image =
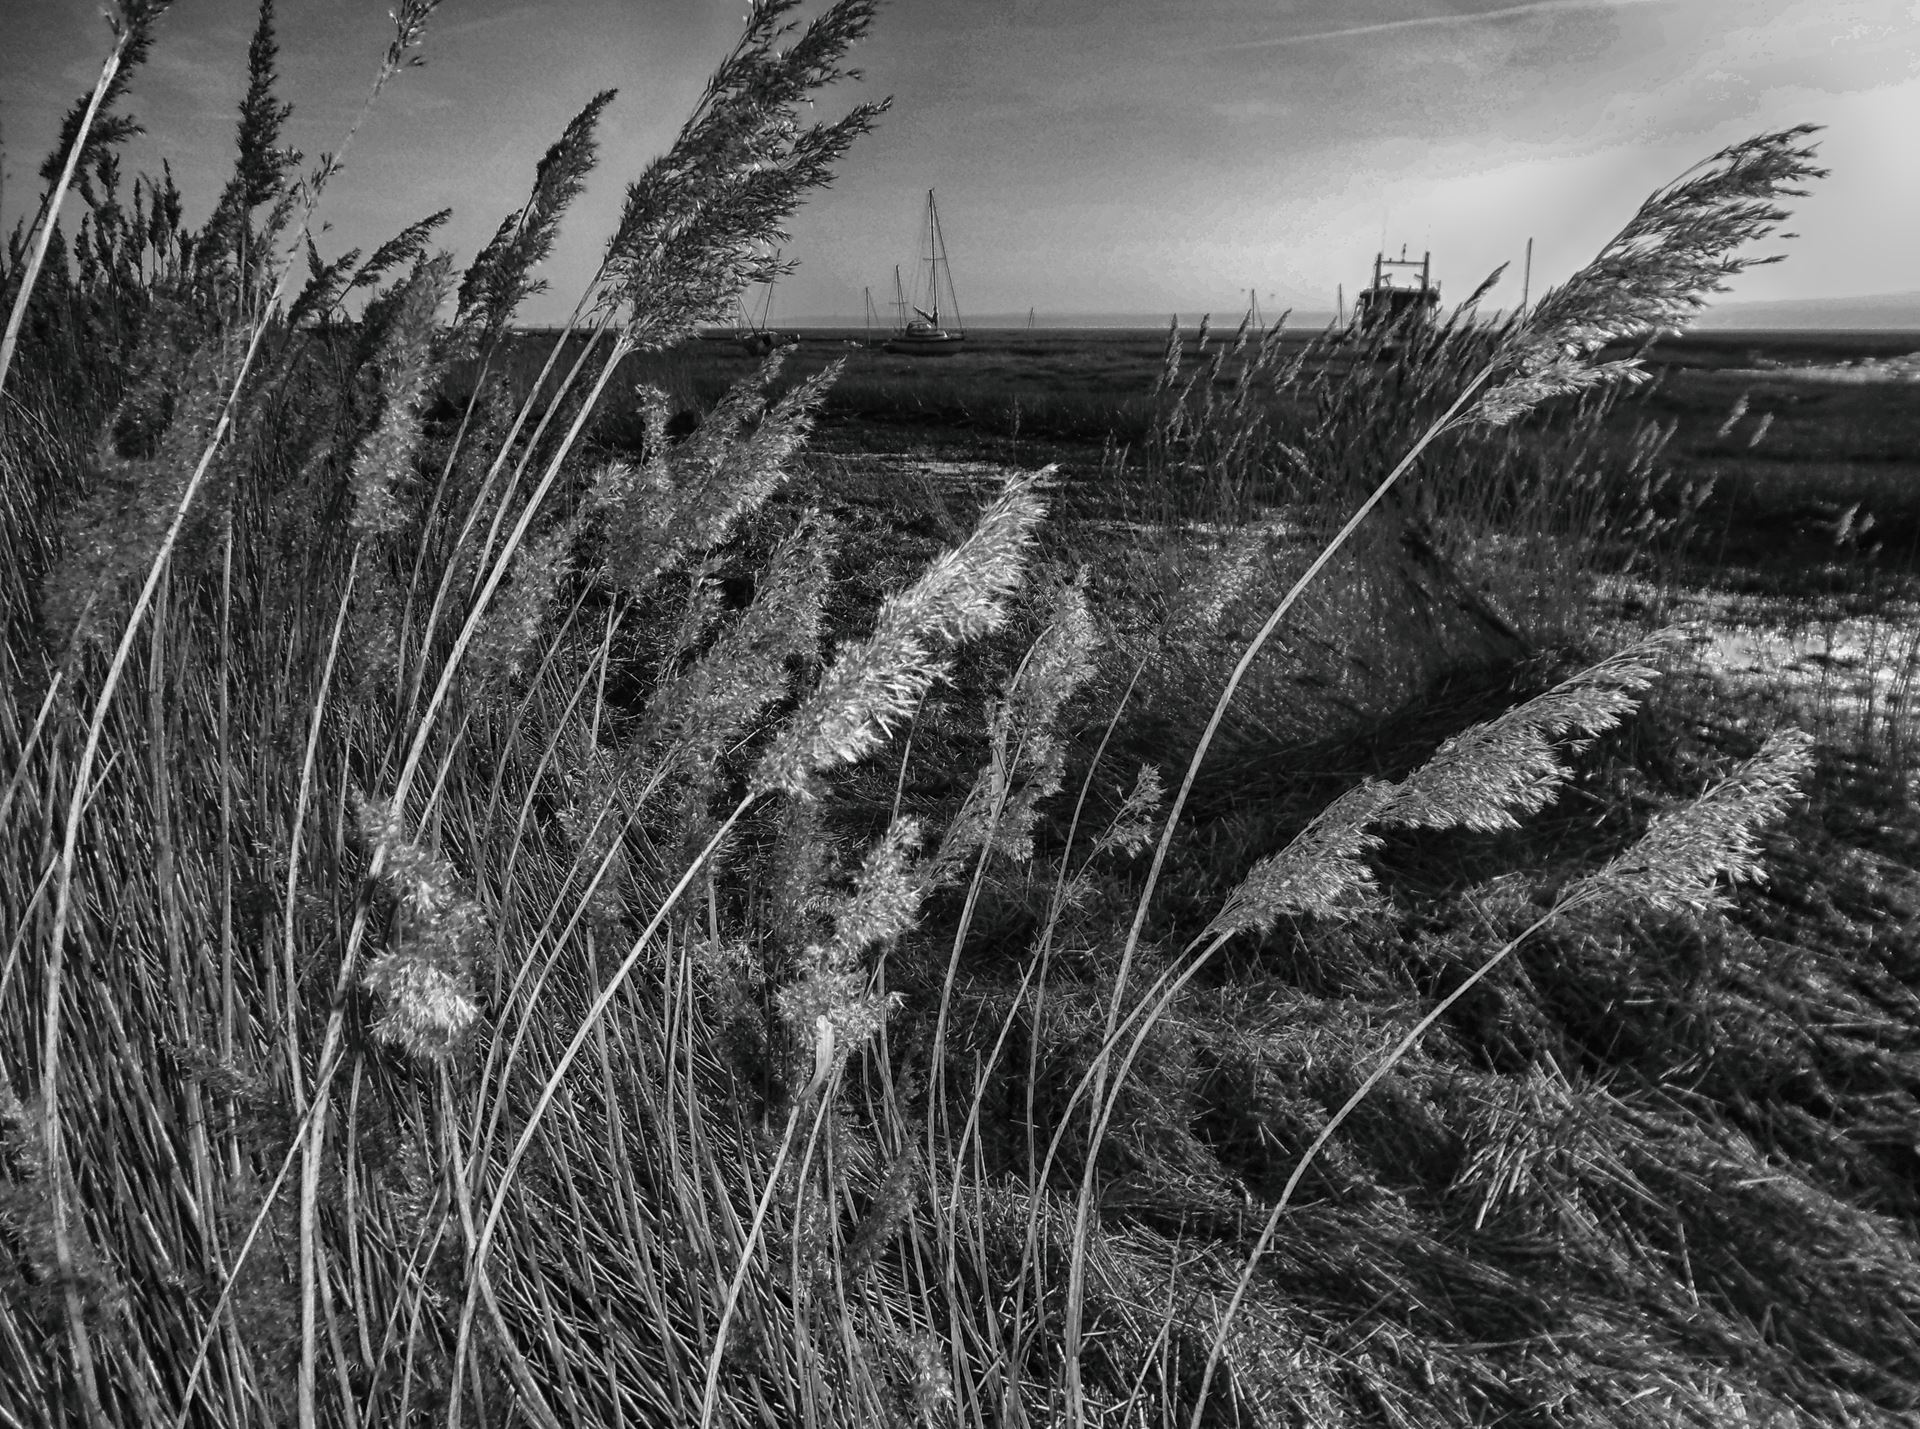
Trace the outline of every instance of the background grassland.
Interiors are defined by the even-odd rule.
[[[197,227],[165,180],[129,188],[113,157],[125,86],[103,79],[103,126],[71,125],[84,221],[19,231],[0,274],[20,335],[0,392],[0,622],[0,1423],[23,1424],[1905,1425],[1920,1408],[1920,821],[1911,796],[1915,497],[1908,389],[1812,386],[1759,363],[1836,355],[1837,339],[1710,338],[1652,348],[1653,384],[1625,390],[1604,339],[1671,326],[1815,172],[1798,129],[1733,148],[1636,212],[1633,269],[1596,262],[1519,323],[1450,320],[1385,350],[1290,335],[981,334],[965,356],[923,365],[815,342],[766,364],[692,335],[765,271],[777,225],[877,116],[799,124],[873,15],[845,0],[793,33],[791,5],[762,1],[669,155],[638,174],[575,333],[519,333],[511,321],[593,156],[598,96],[558,140],[492,244],[459,276],[423,221],[371,256],[310,257],[304,239],[324,184],[279,147],[270,5],[260,10],[232,187]],[[159,7],[121,3],[118,59],[137,69]],[[405,3],[379,84],[400,75],[433,7]]]

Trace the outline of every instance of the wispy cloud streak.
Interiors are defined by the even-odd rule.
[[[1411,17],[1321,31],[1209,47],[1202,53],[1215,53],[1269,50],[1330,40],[1421,28],[1455,27],[1539,13],[1617,9],[1646,4],[1668,3],[1672,0],[1523,0],[1523,2],[1485,11]]]

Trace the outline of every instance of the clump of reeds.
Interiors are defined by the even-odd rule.
[[[879,112],[803,124],[802,104],[841,78],[874,6],[761,0],[670,151],[632,183],[603,265],[531,382],[513,319],[590,169],[608,94],[592,97],[537,166],[529,195],[464,273],[431,246],[443,216],[427,215],[369,255],[323,256],[311,222],[330,164],[303,179],[282,144],[270,4],[254,31],[234,177],[199,230],[167,182],[112,197],[118,101],[160,8],[125,6],[94,116],[69,125],[42,219],[6,259],[22,354],[5,385],[0,762],[0,1410],[10,1423],[1223,1423],[1235,1415],[1462,1423],[1547,1412],[1568,1423],[1663,1423],[1733,1412],[1891,1423],[1914,1406],[1910,1205],[1859,1145],[1913,1102],[1830,1015],[1834,1005],[1895,1040],[1891,982],[1829,960],[1799,978],[1741,940],[1721,877],[1752,878],[1805,757],[1780,733],[1723,783],[1614,818],[1543,872],[1524,863],[1415,919],[1394,860],[1408,840],[1518,837],[1586,776],[1654,674],[1656,649],[1631,649],[1443,730],[1400,769],[1359,778],[1260,851],[1190,839],[1197,775],[1253,662],[1338,553],[1321,543],[1258,629],[1279,523],[1224,539],[1215,578],[1174,593],[1157,631],[1091,573],[1040,569],[1049,473],[1016,473],[870,614],[829,599],[850,533],[785,496],[832,373],[784,389],[772,362],[716,401],[684,441],[649,395],[632,450],[598,451],[585,438],[626,354],[668,346],[772,269],[772,239]],[[1367,474],[1382,491],[1486,390],[1507,404],[1608,373],[1535,341],[1666,320],[1767,220],[1759,196],[1806,171],[1793,132],[1733,150],[1528,327],[1444,338],[1412,420],[1356,385],[1339,421],[1413,422]],[[1239,515],[1328,456],[1255,398],[1278,359],[1245,337],[1246,381],[1170,389],[1157,450],[1205,473]],[[1234,668],[1210,716],[1164,722],[1193,753],[1180,781],[1111,754],[1141,736],[1101,663],[1176,650],[1180,632],[1214,631]],[[1717,970],[1740,1015],[1716,1029],[1665,953]],[[374,90],[402,71],[435,7],[402,5]],[[1838,1125],[1752,1090],[1768,1077],[1842,1108]],[[61,185],[91,185],[84,244],[61,236]],[[900,807],[929,758],[945,792]],[[854,776],[888,759],[889,807]]]

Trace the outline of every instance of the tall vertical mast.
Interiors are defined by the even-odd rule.
[[[944,273],[948,298],[956,329],[960,327],[957,295],[953,286],[950,264],[944,242],[944,234],[939,223],[933,190],[929,189],[928,198],[928,239],[931,295],[933,306],[932,319],[935,326],[939,326],[939,278]]]
[[[926,253],[929,267],[928,280],[928,317],[933,326],[939,327],[939,275],[936,236],[936,211],[934,203],[934,191],[929,189],[928,196]]]

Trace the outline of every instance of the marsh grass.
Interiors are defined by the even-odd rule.
[[[910,531],[829,507],[796,467],[838,372],[765,365],[711,389],[676,345],[769,270],[780,223],[879,115],[801,124],[802,103],[842,78],[873,7],[760,0],[669,154],[642,170],[574,322],[542,346],[509,329],[590,163],[608,95],[591,97],[466,273],[432,249],[434,214],[369,255],[322,256],[311,222],[325,181],[280,147],[270,4],[252,43],[234,183],[199,230],[164,181],[117,199],[116,123],[70,126],[41,223],[10,246],[0,288],[23,316],[5,389],[0,984],[0,1408],[12,1424],[1453,1423],[1899,1423],[1920,1396],[1914,1249],[1912,961],[1890,935],[1858,957],[1812,909],[1805,947],[1766,935],[1754,886],[1766,861],[1811,857],[1778,834],[1809,756],[1792,730],[1738,729],[1710,746],[1660,697],[1670,641],[1580,659],[1564,636],[1578,592],[1494,587],[1520,644],[1498,668],[1473,636],[1429,663],[1302,697],[1328,646],[1416,598],[1395,572],[1420,538],[1458,574],[1605,512],[1631,551],[1639,467],[1586,481],[1590,407],[1503,444],[1527,407],[1625,378],[1592,343],[1657,331],[1732,270],[1809,168],[1800,130],[1741,145],[1650,205],[1592,271],[1503,329],[1456,321],[1396,360],[1314,379],[1251,338],[1196,387],[1171,363],[1140,450],[1187,485],[1178,516],[1132,510],[1133,558],[1083,569],[1046,525],[1068,497],[1060,471],[1024,471]],[[423,40],[433,6],[402,6],[375,93]],[[1877,864],[1880,931],[1920,905]],[[59,224],[61,171],[87,175],[78,237]]]

